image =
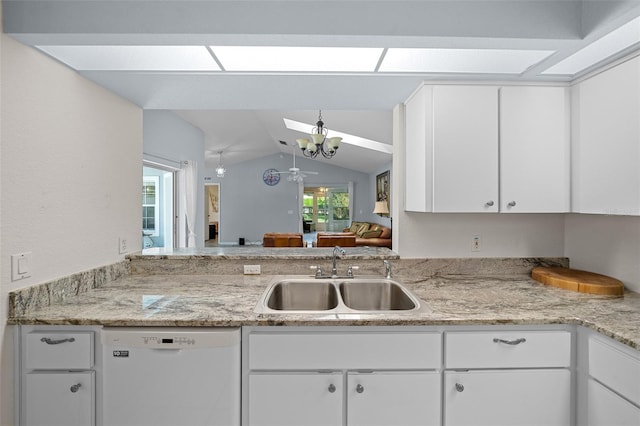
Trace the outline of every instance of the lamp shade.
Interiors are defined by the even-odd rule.
[[[375,214],[389,214],[389,209],[386,201],[377,201],[376,200],[375,205],[373,212]]]

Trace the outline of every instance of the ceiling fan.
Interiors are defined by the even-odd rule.
[[[290,174],[287,176],[287,180],[293,182],[303,182],[305,177],[309,174],[317,175],[319,172],[309,171],[302,171],[296,166],[295,157],[295,146],[292,146],[293,150],[292,154],[293,160],[293,166],[287,171],[277,172],[277,174]],[[280,144],[287,146],[289,146],[286,141],[279,140]]]

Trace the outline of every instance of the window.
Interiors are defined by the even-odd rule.
[[[159,198],[158,194],[159,180],[159,176],[144,176],[143,180],[142,195],[142,219],[143,233],[152,236],[159,236]]]

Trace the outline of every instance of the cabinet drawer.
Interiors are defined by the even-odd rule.
[[[276,370],[347,369],[434,369],[441,367],[441,334],[436,332],[342,333],[264,333],[256,332],[249,335],[249,368],[253,370],[268,369]]]
[[[93,366],[94,360],[94,333],[90,331],[80,332],[64,332],[50,331],[44,332],[34,331],[26,335],[25,365],[26,369],[32,370],[43,369],[89,369]]]
[[[634,357],[608,343],[593,337],[589,339],[589,375],[635,403],[640,405],[640,356]]]
[[[445,367],[449,369],[498,368],[530,368],[566,367],[570,366],[571,356],[571,333],[567,331],[511,331],[503,332],[451,332],[445,333]]]

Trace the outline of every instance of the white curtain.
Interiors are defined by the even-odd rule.
[[[187,242],[186,247],[196,247],[196,242],[195,226],[197,203],[197,186],[198,182],[197,175],[197,165],[195,161],[184,161],[180,172],[181,174],[182,191],[183,196],[187,229]]]

